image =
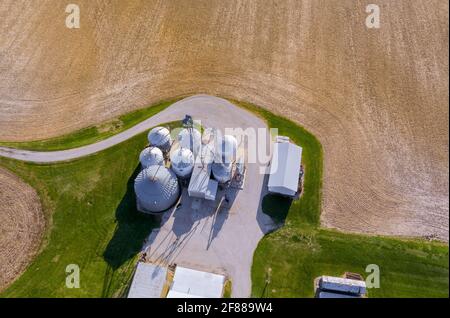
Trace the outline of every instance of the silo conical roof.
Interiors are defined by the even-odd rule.
[[[179,148],[172,153],[170,157],[171,158],[172,170],[180,177],[184,178],[189,176],[192,172],[194,165],[194,158],[193,154],[189,149],[185,148]]]
[[[213,163],[212,166],[212,173],[215,179],[220,183],[225,183],[231,180],[232,164],[217,163]]]
[[[146,147],[140,154],[139,159],[141,164],[143,168],[146,168],[153,165],[163,165],[164,163],[164,158],[163,153],[159,148],[155,147]]]
[[[230,135],[224,135],[223,137],[219,139],[216,143],[216,162],[219,162],[227,164],[231,163],[236,160],[237,148],[237,141],[235,137]]]
[[[152,129],[151,129],[148,135],[148,140],[151,146],[154,146],[159,148],[163,151],[169,151],[172,143],[172,140],[170,135],[170,131],[167,128],[163,127],[156,127]]]
[[[139,208],[145,212],[152,213],[158,213],[163,212],[176,203],[180,194],[179,184],[176,176],[173,171],[163,166],[157,166],[153,165],[141,171],[136,178],[134,186]]]
[[[199,153],[201,145],[201,134],[197,129],[193,128],[183,128],[178,135],[178,139],[180,147],[189,149],[196,157],[198,153]]]

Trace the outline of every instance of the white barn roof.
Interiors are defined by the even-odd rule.
[[[167,295],[167,298],[205,298],[200,296],[184,293],[175,291],[171,290],[170,290]]]
[[[294,144],[287,142],[278,142],[274,144],[273,156],[272,156],[268,186],[270,192],[282,194],[282,195],[293,196],[297,193],[300,170],[302,152],[302,148]]]
[[[210,164],[196,162],[193,169],[190,181],[188,188],[188,192],[189,196],[194,197],[200,198],[204,199],[206,194],[208,190],[209,182],[210,182],[211,168]]]
[[[326,276],[322,276],[319,282],[319,287],[323,290],[334,292],[348,293],[355,294],[366,294],[366,285],[365,281],[362,281],[337,277]]]
[[[214,156],[213,148],[205,145],[202,149],[202,153],[196,158],[188,188],[188,193],[190,197],[193,197],[210,200],[215,200],[216,195],[217,191],[217,183],[215,180],[211,180],[211,167]]]
[[[199,271],[178,266],[177,265],[173,279],[173,283],[167,297],[170,298],[221,298],[223,293],[223,289],[225,281],[225,276],[206,272]]]
[[[128,294],[128,298],[160,298],[162,293],[163,287],[166,281],[167,269],[163,267],[158,266],[151,264],[139,262]]]

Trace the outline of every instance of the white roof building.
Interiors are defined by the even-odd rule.
[[[326,276],[322,276],[319,281],[319,288],[323,291],[343,293],[353,294],[358,295],[362,295],[366,294],[366,285],[365,281],[344,278],[338,277]]]
[[[203,146],[200,155],[196,158],[189,184],[188,189],[188,193],[190,197],[194,197],[213,201],[215,200],[218,188],[218,182],[211,179],[211,166],[213,161],[214,155],[214,148],[207,146]]]
[[[167,298],[222,298],[224,285],[226,280],[225,276],[181,267],[177,265],[175,272],[172,285],[168,293]]]
[[[269,192],[276,193],[292,197],[295,196],[298,190],[298,185],[300,174],[300,169],[302,152],[302,148],[285,140],[277,139],[282,142],[276,142],[274,146],[270,169],[270,174],[268,184],[268,188]]]
[[[210,178],[211,174],[211,164],[203,164],[197,162],[194,166],[191,177],[190,182],[188,186],[188,193],[190,197],[192,197],[214,201],[215,200],[218,188],[218,182]]]
[[[131,286],[128,294],[128,298],[161,298],[164,285],[166,281],[167,272],[167,268],[158,266],[151,264],[139,262],[137,266]]]

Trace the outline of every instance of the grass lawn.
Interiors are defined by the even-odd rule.
[[[85,128],[69,134],[49,139],[26,142],[4,142],[0,141],[0,146],[31,150],[47,151],[62,150],[74,148],[94,143],[112,136],[132,127],[137,124],[167,108],[169,106],[181,98],[166,101],[162,101],[149,107],[137,110],[114,119],[97,125]]]
[[[155,226],[154,220],[136,212],[133,185],[138,166],[138,155],[146,143],[146,134],[142,134],[102,152],[70,162],[47,165],[26,163],[0,157],[0,164],[13,171],[37,190],[41,198],[48,223],[46,235],[41,252],[31,264],[23,275],[3,293],[1,297],[116,297],[124,295],[144,240]],[[290,136],[294,141],[303,147],[303,163],[305,167],[304,193],[299,201],[278,204],[270,198],[265,202],[267,213],[284,212],[287,216],[283,228],[263,238],[255,253],[252,271],[253,297],[309,297],[313,295],[313,279],[322,274],[341,275],[346,271],[363,273],[367,264],[379,264],[381,272],[381,289],[369,290],[370,297],[421,296],[448,296],[448,245],[421,241],[345,234],[319,228],[322,173],[322,151],[320,143],[307,131],[286,119],[274,115],[254,105],[235,102],[267,120],[270,127],[278,127],[281,134]],[[80,265],[81,289],[69,289],[65,287],[65,267],[70,264]],[[73,147],[73,139],[67,138],[67,144],[59,143],[61,148]],[[146,119],[147,115],[132,115],[130,120]],[[266,286],[265,282],[268,275],[270,283]]]
[[[144,240],[150,233],[156,224],[153,218],[136,212],[134,189],[134,179],[138,171],[138,155],[148,141],[144,133],[104,151],[81,159],[59,164],[45,165],[26,163],[0,157],[0,164],[13,171],[36,189],[40,195],[49,225],[41,252],[22,276],[0,296],[4,297],[103,297],[122,296],[127,287]],[[77,264],[80,268],[80,289],[65,288],[65,269],[68,264]]]
[[[232,102],[255,113],[266,120],[270,127],[279,128],[279,134],[288,136],[296,143],[303,147],[302,161],[305,167],[304,191],[299,201],[291,202],[283,199],[266,196],[263,201],[264,213],[285,219],[285,226],[262,239],[254,255],[252,274],[252,293],[254,297],[314,297],[313,282],[315,278],[322,275],[341,276],[345,271],[356,272],[365,276],[366,265],[377,264],[380,269],[380,289],[369,289],[369,297],[449,297],[449,265],[448,244],[432,243],[421,240],[415,240],[347,234],[320,228],[320,213],[323,157],[321,145],[316,138],[297,124],[248,103]]]

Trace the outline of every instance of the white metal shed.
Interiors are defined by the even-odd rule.
[[[220,298],[222,297],[225,280],[225,276],[217,274],[195,270],[178,266],[177,265],[173,279],[173,283],[169,291],[167,298]]]
[[[203,146],[201,155],[196,158],[188,188],[188,193],[190,197],[205,199],[214,201],[216,196],[218,186],[217,181],[211,179],[212,165],[214,154],[213,148],[208,146]]]
[[[131,286],[128,294],[128,298],[161,298],[161,294],[166,281],[167,271],[166,267],[162,267],[151,264],[139,262],[137,266]]]
[[[269,192],[276,193],[292,197],[295,196],[298,190],[298,185],[300,174],[300,169],[302,152],[302,148],[294,144],[287,142],[276,142],[274,146],[270,169],[270,173],[268,187]]]
[[[210,183],[211,168],[210,164],[205,164],[196,162],[193,169],[190,181],[188,188],[188,193],[190,197],[200,198],[204,199],[208,189],[209,181]]]
[[[321,290],[329,291],[334,292],[347,293],[359,295],[364,295],[366,292],[366,285],[365,281],[362,281],[337,277],[327,276],[322,276],[319,281],[319,286]]]

